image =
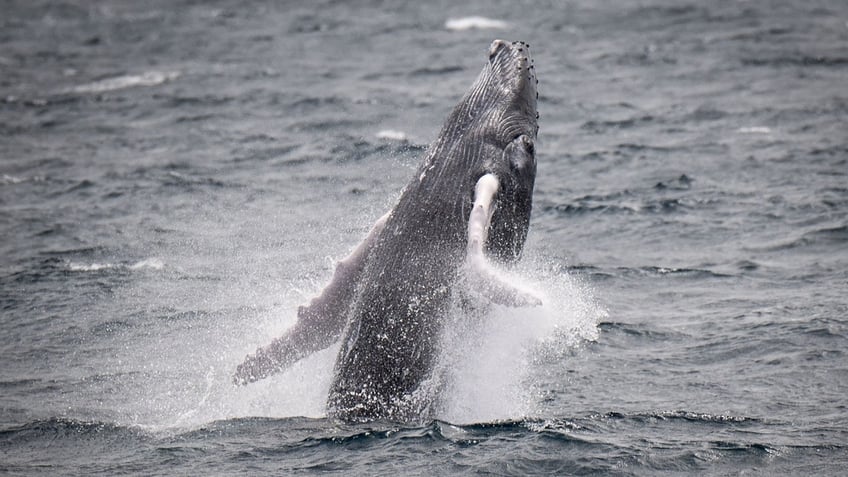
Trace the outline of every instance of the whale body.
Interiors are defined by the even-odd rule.
[[[233,381],[243,385],[288,368],[293,362],[342,340],[327,403],[328,415],[347,420],[384,419],[402,421],[417,419],[432,405],[435,391],[422,385],[431,377],[439,355],[442,330],[455,294],[470,290],[495,303],[511,306],[540,305],[539,299],[502,281],[491,263],[513,263],[520,258],[528,230],[536,169],[534,144],[538,130],[536,77],[528,43],[494,40],[488,51],[488,59],[480,74],[447,119],[435,141],[430,145],[412,181],[405,187],[395,207],[378,220],[362,243],[337,265],[330,284],[306,306],[299,307],[297,323],[282,336],[249,356],[237,369]]]

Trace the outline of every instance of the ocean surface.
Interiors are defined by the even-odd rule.
[[[466,475],[844,475],[848,466],[848,6],[843,0],[781,1],[726,0],[382,2],[3,1],[0,9],[0,475]],[[245,387],[232,386],[231,375],[244,356],[282,333],[295,320],[297,307],[319,292],[334,268],[397,198],[449,112],[474,80],[493,38],[530,42],[540,83],[538,161],[534,210],[524,259],[513,278],[537,290],[546,303],[538,308],[498,309],[442,353],[454,368],[437,421],[351,424],[327,418],[324,406],[337,347],[319,352],[283,373]]]

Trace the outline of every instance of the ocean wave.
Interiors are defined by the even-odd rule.
[[[408,136],[404,132],[396,130],[390,130],[381,130],[376,133],[375,136],[377,138],[391,141],[404,142],[408,141]]]
[[[643,339],[658,341],[667,341],[673,339],[683,338],[687,336],[683,333],[668,330],[664,330],[648,325],[606,321],[599,323],[598,327],[603,334],[618,334]]]
[[[175,469],[206,469],[243,468],[245,462],[251,462],[252,473],[264,475],[324,471],[364,474],[385,473],[388,467],[373,464],[388,461],[392,469],[412,474],[435,475],[488,472],[506,475],[551,475],[590,474],[621,475],[624,468],[636,475],[675,473],[738,473],[739,465],[767,468],[791,465],[790,459],[802,457],[801,465],[832,456],[837,460],[846,447],[838,442],[818,442],[811,444],[784,439],[771,440],[762,431],[774,423],[742,416],[672,410],[640,413],[607,412],[573,417],[514,420],[458,425],[439,420],[416,426],[385,422],[350,424],[328,419],[290,418],[240,418],[216,421],[190,431],[164,433],[104,421],[50,418],[0,429],[0,435],[9,458],[0,468],[13,473],[32,473],[42,460],[43,449],[48,445],[52,458],[51,473],[65,474],[100,473],[110,474],[173,473]],[[423,454],[445,458],[421,458]]]
[[[214,188],[223,187],[235,184],[229,184],[212,177],[201,177],[185,174],[172,170],[166,172],[163,182],[164,186],[188,187],[189,186],[210,186]]]
[[[44,182],[47,180],[46,176],[41,175],[37,175],[29,177],[23,177],[6,174],[3,174],[0,178],[0,186],[11,185],[15,185],[30,182],[35,183]]]
[[[365,423],[349,423],[327,418],[289,417],[281,418],[259,417],[242,417],[213,421],[194,429],[171,429],[160,437],[181,440],[186,440],[217,434],[262,434],[286,429],[299,444],[315,444],[319,443],[348,444],[363,440],[398,439],[437,439],[458,443],[478,442],[483,438],[508,434],[545,433],[571,434],[576,431],[596,431],[598,423],[625,421],[644,423],[648,421],[681,421],[708,425],[743,424],[774,424],[763,419],[737,415],[704,413],[685,410],[660,410],[628,413],[612,411],[570,417],[509,419],[466,424],[456,424],[440,420],[434,420],[419,424],[406,424],[390,421],[373,421]],[[13,439],[20,438],[37,439],[46,435],[70,435],[78,437],[101,435],[128,434],[150,438],[155,436],[143,427],[99,420],[89,420],[67,417],[54,417],[6,427],[0,430],[0,438]],[[302,438],[295,437],[302,432]]]
[[[3,174],[0,178],[0,185],[18,184],[23,182],[26,180],[24,179],[19,177],[7,175],[8,174]]]
[[[286,145],[278,145],[267,147],[256,147],[247,149],[245,152],[233,157],[232,161],[236,163],[249,162],[262,162],[277,159],[283,159],[289,156],[293,151],[297,150],[300,146],[291,144]]]
[[[832,145],[834,146],[822,147],[815,147],[810,150],[810,154],[814,156],[823,156],[827,157],[844,159],[848,154],[848,145]],[[842,162],[844,165],[844,160]]]
[[[655,118],[649,114],[621,120],[589,120],[581,125],[581,129],[598,134],[606,132],[610,129],[627,129],[645,124],[654,122]]]
[[[117,265],[109,263],[93,263],[85,264],[70,262],[68,265],[68,270],[75,272],[87,272],[105,270],[112,269],[117,267]]]
[[[441,75],[462,71],[464,70],[461,66],[453,65],[448,65],[444,66],[430,67],[419,68],[411,71],[408,75],[413,77],[418,76]]]
[[[102,323],[98,323],[90,327],[90,332],[92,336],[101,337],[114,335],[126,330],[130,329],[136,324],[133,322],[117,320],[113,320]],[[103,378],[96,376],[89,380],[95,381]]]
[[[474,29],[505,29],[509,27],[508,23],[504,21],[480,16],[467,16],[469,17],[451,18],[445,22],[445,28],[452,31],[462,31]]]
[[[164,262],[157,258],[149,258],[137,262],[129,263],[111,263],[107,262],[101,263],[93,262],[89,263],[71,262],[67,262],[67,269],[72,272],[96,272],[104,270],[141,270],[145,269],[156,270],[162,270],[165,266]]]
[[[534,432],[565,437],[570,439],[588,434],[604,433],[612,427],[618,429],[624,426],[643,427],[647,425],[660,425],[665,422],[670,423],[676,422],[698,426],[713,426],[737,429],[741,426],[757,426],[774,424],[758,418],[728,414],[716,414],[683,410],[660,410],[643,412],[626,412],[612,411],[592,413],[581,416],[563,417],[543,419],[528,419],[519,424]]]
[[[589,161],[602,161],[621,158],[632,157],[638,155],[639,158],[643,158],[649,155],[659,156],[666,155],[673,152],[688,152],[685,148],[652,145],[636,143],[621,143],[616,145],[613,149],[596,150],[580,154],[576,157],[580,162]],[[591,123],[585,123],[590,127],[595,127],[596,125]]]
[[[736,130],[738,133],[745,134],[771,134],[772,132],[771,128],[763,126],[752,126],[750,127],[742,127]]]
[[[843,225],[832,227],[824,227],[806,232],[797,237],[770,244],[766,244],[760,247],[750,247],[751,250],[760,251],[767,251],[774,252],[814,246],[841,246],[848,241],[848,225]]]
[[[663,190],[689,190],[694,181],[695,180],[685,174],[683,174],[678,177],[673,179],[658,182],[654,187],[654,189]]]
[[[695,278],[723,278],[730,277],[730,275],[720,273],[705,269],[691,268],[661,267],[662,266],[647,266],[635,268],[621,267],[617,269],[625,274],[646,275],[656,275],[660,276],[671,275],[680,275]]]
[[[397,131],[383,132],[382,137],[377,140],[370,140],[358,137],[343,135],[344,140],[338,141],[336,146],[332,147],[327,153],[327,159],[335,161],[344,162],[352,160],[357,161],[373,157],[412,157],[426,150],[426,145],[415,144],[407,140],[391,139],[388,135]]]
[[[112,77],[72,87],[64,91],[68,93],[100,93],[128,88],[135,87],[147,87],[159,85],[175,79],[180,76],[180,73],[175,71],[149,71],[136,75],[125,75]]]
[[[848,65],[848,57],[819,55],[814,56],[799,54],[798,55],[752,58],[742,58],[741,63],[745,66],[759,66],[774,67],[778,68],[783,67],[795,67],[799,66],[808,67],[814,66],[823,67],[843,67]]]
[[[134,263],[128,266],[130,269],[135,270],[147,268],[155,270],[160,270],[164,268],[164,262],[157,258],[149,258]]]
[[[23,442],[42,441],[46,439],[53,439],[66,438],[74,440],[89,440],[93,438],[99,438],[107,440],[113,439],[117,436],[145,437],[146,433],[139,428],[129,427],[107,422],[92,420],[81,420],[63,417],[54,417],[30,422],[0,429],[0,439],[6,440],[6,444],[14,443],[19,445]]]
[[[659,199],[647,200],[638,203],[601,203],[597,202],[592,199],[578,199],[573,203],[559,204],[552,206],[542,207],[543,211],[553,211],[567,215],[581,215],[594,213],[609,214],[662,214],[675,213],[691,207],[690,203],[682,199],[674,198],[663,198]]]
[[[612,267],[600,268],[594,265],[581,264],[564,267],[564,269],[579,275],[587,275],[593,279],[605,280],[614,278],[669,277],[700,280],[714,278],[727,278],[733,275],[702,268],[650,266],[634,267]],[[749,271],[757,269],[758,265],[752,262],[741,262],[736,265],[743,271]]]
[[[683,410],[664,410],[659,411],[636,413],[618,413],[612,412],[595,416],[606,419],[633,419],[639,421],[649,419],[663,421],[672,421],[679,420],[707,424],[746,423],[763,423],[762,419],[744,416],[725,414],[715,414],[698,412]]]
[[[593,462],[595,471],[616,464],[625,454],[636,453],[640,459],[658,459],[658,454],[668,450],[668,444],[655,438],[642,441],[642,446],[637,449],[604,437],[611,430],[673,427],[676,433],[682,425],[690,434],[709,432],[714,436],[716,432],[768,426],[774,423],[746,416],[707,413],[684,410],[662,410],[641,413],[604,412],[573,417],[541,418],[495,421],[460,425],[438,420],[418,425],[407,425],[386,421],[352,424],[326,419],[290,418],[277,419],[263,418],[243,418],[214,422],[199,429],[175,436],[170,440],[187,445],[196,440],[207,442],[211,439],[231,439],[235,436],[286,436],[276,446],[274,452],[291,455],[307,450],[321,454],[320,448],[336,451],[340,448],[356,449],[389,448],[400,455],[406,452],[420,451],[421,446],[460,449],[479,446],[481,453],[491,443],[509,440],[517,447],[514,451],[522,454],[526,464],[538,470],[540,464],[534,457],[539,449],[559,446],[570,455],[561,455],[557,465],[583,465],[576,455],[593,449],[603,455],[602,462]],[[771,443],[701,438],[702,448],[721,453],[780,454],[780,447]],[[699,464],[684,456],[676,465],[698,468]],[[469,460],[459,454],[455,465]],[[488,460],[479,464],[491,465],[501,460]],[[682,445],[680,451],[686,450],[687,446]]]
[[[306,97],[301,97],[293,101],[287,106],[287,110],[292,114],[298,113],[302,114],[315,111],[324,108],[338,110],[346,106],[347,100],[338,96],[310,96]]]
[[[606,270],[596,266],[588,264],[578,264],[576,265],[565,265],[561,268],[563,273],[570,273],[577,276],[585,276],[592,282],[608,280],[617,277],[616,273],[612,270]]]

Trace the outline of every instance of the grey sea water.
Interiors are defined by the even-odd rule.
[[[259,2],[1,1],[0,23],[0,473],[11,475],[386,474],[840,475],[848,465],[848,4],[842,1],[646,1],[474,2]],[[325,418],[324,402],[336,349],[320,352],[274,378],[236,389],[229,379],[242,358],[292,325],[297,307],[319,291],[331,275],[333,261],[343,257],[395,201],[442,122],[482,67],[489,42],[496,38],[530,42],[540,82],[538,168],[535,204],[524,263],[514,277],[545,295],[543,308],[493,311],[483,324],[465,330],[443,351],[453,377],[438,421],[349,425]]]

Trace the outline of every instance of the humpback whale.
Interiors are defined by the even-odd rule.
[[[319,295],[298,310],[296,323],[282,336],[248,356],[237,368],[233,379],[236,384],[246,384],[279,372],[306,356],[341,341],[327,403],[328,416],[354,421],[381,419],[403,421],[418,419],[434,403],[434,392],[424,384],[434,372],[447,313],[457,294],[473,293],[485,301],[507,306],[534,306],[542,303],[533,293],[516,288],[500,277],[496,264],[511,264],[520,258],[528,230],[536,169],[534,144],[538,130],[536,76],[528,43],[494,40],[488,51],[488,60],[473,84],[450,114],[435,141],[429,146],[413,179],[404,189],[396,205],[377,221],[361,244],[337,264],[330,282]]]

